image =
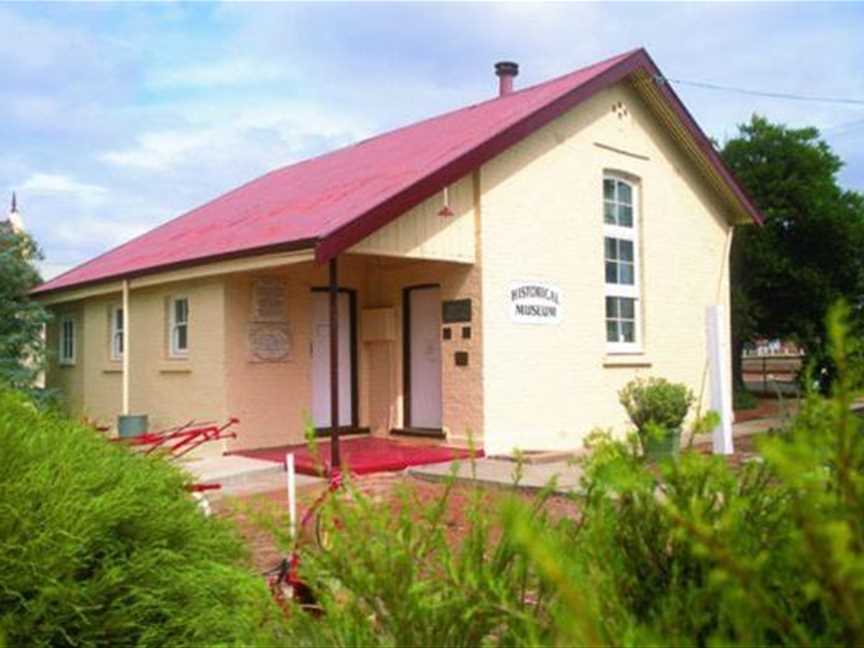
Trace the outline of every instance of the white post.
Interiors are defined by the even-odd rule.
[[[122,363],[123,367],[122,382],[122,412],[125,416],[130,414],[130,358],[131,354],[130,335],[129,290],[129,284],[128,280],[124,280],[122,284],[122,301],[123,323],[123,350]]]
[[[713,432],[713,450],[715,454],[733,454],[732,420],[733,414],[729,361],[731,357],[726,314],[724,305],[710,305],[707,310],[706,325],[707,350],[710,374],[711,409],[720,416],[720,422]]]
[[[289,511],[289,526],[292,539],[295,538],[296,528],[296,491],[294,453],[287,453],[285,459],[287,484]]]

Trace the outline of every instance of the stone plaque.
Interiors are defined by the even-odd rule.
[[[278,278],[263,278],[255,281],[253,285],[252,298],[252,320],[259,322],[277,322],[286,320],[286,289],[285,282]]]
[[[287,323],[252,323],[249,329],[249,342],[252,362],[286,362],[290,360],[292,355],[292,339],[290,327]]]

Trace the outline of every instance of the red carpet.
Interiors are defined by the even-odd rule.
[[[449,461],[468,458],[471,451],[467,449],[436,445],[412,445],[388,439],[367,436],[367,437],[340,440],[340,445],[343,467],[355,474],[364,474],[388,471],[399,471],[411,466]],[[295,453],[295,468],[298,473],[312,475],[320,475],[330,469],[330,441],[320,441],[318,445],[318,453],[324,464],[323,471],[320,462],[315,461],[306,445],[283,446],[265,449],[236,451],[231,453],[252,458],[284,463],[286,453]],[[479,458],[483,456],[482,450],[475,450],[475,457]]]

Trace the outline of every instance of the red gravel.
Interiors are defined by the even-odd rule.
[[[254,512],[271,507],[275,511],[283,513],[287,526],[287,495],[284,489],[256,495],[227,498],[214,504],[216,514],[234,518],[249,545],[254,565],[262,571],[272,568],[285,554],[275,544],[271,536],[254,521]],[[411,507],[417,510],[442,496],[446,487],[444,483],[429,482],[398,473],[379,473],[356,478],[355,483],[366,495],[381,501],[387,501],[396,515],[404,503],[397,493],[401,486],[408,486],[420,505]],[[458,543],[467,534],[469,527],[466,512],[474,487],[467,484],[459,484],[454,487],[449,499],[445,520],[451,542]],[[549,498],[545,506],[549,514],[555,518],[576,515],[579,510],[575,502],[563,496]],[[511,490],[477,487],[486,510],[492,510],[511,495]],[[324,489],[323,484],[298,491],[298,518],[311,505]],[[519,492],[518,496],[526,502],[536,500],[537,495]],[[311,541],[313,529],[301,530],[301,540]]]

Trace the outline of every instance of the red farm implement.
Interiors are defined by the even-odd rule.
[[[160,453],[170,460],[176,460],[207,443],[230,438],[237,439],[237,433],[231,429],[239,423],[239,419],[232,417],[222,425],[212,422],[197,422],[192,420],[181,426],[157,432],[148,432],[137,436],[114,438],[110,441],[122,443],[144,454]],[[187,485],[185,489],[198,498],[202,508],[206,514],[210,513],[209,505],[202,494],[207,491],[221,489],[221,483],[193,483]]]
[[[212,422],[200,423],[193,420],[181,426],[158,432],[149,432],[133,437],[111,439],[116,442],[123,442],[139,450],[145,454],[157,452],[164,452],[170,459],[177,459],[206,443],[218,440],[237,437],[236,433],[228,430],[240,422],[237,418],[232,417],[224,424],[220,426]]]

